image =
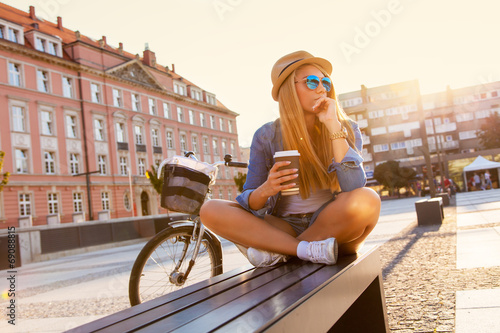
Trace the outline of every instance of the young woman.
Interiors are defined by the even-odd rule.
[[[333,69],[329,61],[316,57],[302,50],[281,57],[272,68],[273,99],[279,102],[280,118],[273,122],[264,125],[255,133],[250,150],[250,157],[247,178],[243,191],[236,199],[238,203],[221,200],[210,200],[203,205],[200,212],[203,223],[214,232],[246,249],[247,259],[257,267],[269,266],[285,260],[290,256],[297,256],[301,259],[323,264],[336,264],[338,251],[344,253],[356,253],[378,221],[380,210],[380,198],[373,190],[364,187],[366,179],[360,154],[362,147],[361,135],[358,125],[347,117],[339,105],[329,76]],[[274,163],[273,154],[282,150],[298,150],[300,154],[300,169],[277,170],[290,162],[284,161]],[[296,184],[281,185],[287,181],[297,178],[300,171],[300,195],[282,196],[281,191],[291,188]]]

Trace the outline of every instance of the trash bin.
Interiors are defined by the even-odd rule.
[[[436,197],[441,197],[443,200],[443,206],[449,206],[450,204],[450,197],[448,193],[440,193],[436,194]]]
[[[444,217],[443,202],[442,197],[435,197],[437,198],[419,200],[415,202],[415,205],[417,216],[418,225],[432,225],[441,224]]]

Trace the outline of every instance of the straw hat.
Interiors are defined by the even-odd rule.
[[[302,65],[307,64],[316,64],[323,68],[330,76],[333,69],[331,63],[327,60],[322,58],[316,57],[309,53],[305,51],[297,51],[284,56],[278,60],[272,68],[271,77],[273,85],[272,92],[273,99],[278,102],[278,96],[279,90],[281,86],[284,81],[294,70]]]

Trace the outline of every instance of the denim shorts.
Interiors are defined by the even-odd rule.
[[[323,204],[316,212],[307,214],[299,214],[293,216],[279,217],[289,223],[296,233],[297,236],[306,230],[309,226],[313,224],[317,217],[326,206],[335,200],[335,197],[328,201]],[[303,215],[299,217],[298,215]]]

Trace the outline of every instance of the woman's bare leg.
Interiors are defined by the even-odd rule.
[[[217,234],[231,241],[242,245],[246,247],[251,247],[272,252],[296,256],[297,245],[300,241],[290,234],[284,225],[280,222],[278,218],[270,218],[269,223],[244,210],[238,203],[224,200],[211,200],[204,203],[200,211],[200,216],[204,225]]]
[[[359,188],[352,191],[340,193],[335,200],[326,207],[318,216],[314,223],[298,237],[299,240],[314,241],[322,240],[331,237],[335,237],[339,244],[339,251],[346,254],[355,253],[360,249],[366,238],[373,229],[378,221],[380,210],[380,198],[376,192],[368,188]]]

